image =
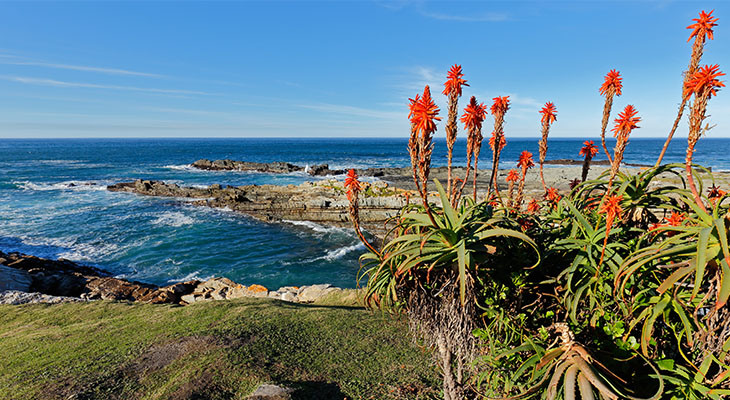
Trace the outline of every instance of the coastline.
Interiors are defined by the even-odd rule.
[[[63,259],[51,260],[20,253],[5,253],[0,250],[0,304],[56,303],[99,300],[126,301],[139,303],[184,305],[213,300],[229,300],[243,298],[268,298],[294,303],[312,303],[319,302],[329,297],[334,297],[349,304],[357,304],[358,294],[357,289],[343,289],[327,284],[300,286],[287,286],[272,290],[257,284],[245,286],[223,277],[216,277],[204,281],[196,280],[181,282],[166,286],[161,286],[113,277],[105,271]]]
[[[333,294],[346,297],[355,304],[358,298],[356,289],[344,289],[325,283],[306,286],[285,286],[272,290],[256,284],[245,286],[223,277],[215,277],[204,281],[194,280],[159,286],[112,277],[105,271],[66,260],[51,260],[18,253],[4,253],[0,250],[0,263],[6,270],[0,270],[7,282],[22,282],[18,285],[0,286],[0,303],[49,302],[104,299],[149,303],[161,303],[185,305],[208,300],[221,300],[248,297],[265,297],[291,302],[313,302]],[[139,195],[173,197],[194,199],[193,204],[207,207],[226,208],[249,215],[266,222],[308,221],[330,226],[349,227],[348,203],[342,182],[335,177],[325,175],[324,179],[296,186],[256,185],[238,187],[211,185],[206,188],[179,186],[173,183],[140,180],[110,185],[106,190],[135,193]],[[412,168],[371,168],[358,171],[361,175],[376,178],[374,183],[365,183],[364,195],[361,201],[361,215],[363,227],[380,240],[388,227],[384,223],[417,195],[413,190]],[[581,174],[581,166],[563,165],[564,159],[546,163],[544,171],[546,184],[556,186],[561,193],[568,193],[570,181]],[[543,192],[537,166],[527,174],[525,188],[526,198],[540,198]],[[287,163],[249,163],[254,169],[287,168],[304,168]],[[490,175],[490,169],[479,169],[477,177],[479,192],[482,196]],[[445,182],[447,174],[446,167],[432,168],[430,178]],[[714,172],[715,183],[726,186],[730,183],[730,173]],[[235,170],[241,166],[239,162],[226,160],[209,162]],[[607,169],[597,164],[589,172],[588,179],[596,178]],[[646,168],[629,166],[621,169],[623,173],[636,174]],[[504,182],[508,169],[499,169],[500,189],[507,190]],[[677,176],[665,176],[660,181],[678,183]],[[454,168],[454,176],[459,177],[465,174],[465,168]],[[7,268],[12,268],[16,276],[9,278]],[[706,188],[709,181],[705,175],[703,179]],[[326,164],[319,169],[331,171]],[[469,181],[465,193],[472,186]],[[30,296],[21,293],[39,293]]]

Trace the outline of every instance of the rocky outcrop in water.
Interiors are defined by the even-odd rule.
[[[268,298],[291,302],[311,303],[343,290],[327,284],[296,287],[289,286],[270,291],[266,287],[259,285],[244,286],[225,278],[213,278],[206,281],[192,280],[163,287],[111,277],[103,271],[96,268],[84,266],[67,260],[51,260],[18,253],[0,253],[0,304],[57,303],[76,301],[101,300],[126,301],[158,304],[160,303],[184,305],[213,300],[229,300],[249,297]],[[352,302],[356,293],[349,293]]]
[[[253,162],[237,161],[227,159],[211,161],[206,159],[202,159],[190,164],[195,168],[206,170],[251,171],[271,173],[281,173],[304,172],[314,176],[322,176],[343,174],[344,170],[331,170],[327,164],[316,165],[304,167],[284,162],[262,163]]]
[[[296,221],[309,221],[333,226],[352,227],[349,217],[349,205],[342,182],[332,181],[307,182],[297,186],[255,185],[234,187],[230,186],[212,185],[207,188],[182,187],[175,184],[158,181],[138,180],[108,186],[108,190],[118,192],[128,192],[142,195],[187,198],[194,198],[193,204],[197,205],[228,209],[246,214],[263,221],[269,222],[289,220]],[[397,214],[406,203],[406,197],[403,191],[392,189],[384,182],[378,182],[373,184],[363,183],[363,191],[360,197],[360,216],[363,228],[377,236],[385,235],[385,221]]]

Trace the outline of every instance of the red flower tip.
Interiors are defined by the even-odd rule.
[[[627,105],[623,111],[619,114],[617,119],[615,119],[615,125],[612,130],[614,133],[614,137],[619,137],[617,136],[623,135],[627,136],[633,129],[638,128],[637,123],[642,119],[636,116],[638,112],[632,105]]]
[[[584,145],[579,152],[579,155],[586,157],[590,154],[591,157],[593,157],[597,154],[599,150],[598,150],[597,146],[594,145],[594,142],[589,140],[584,142]]]
[[[530,168],[534,166],[533,156],[531,152],[526,151],[522,151],[522,152],[519,157],[518,162],[518,166],[524,170],[525,171]]]
[[[726,193],[725,191],[721,189],[717,186],[713,185],[708,190],[708,198],[712,200],[713,199],[715,199],[723,197]]]
[[[620,75],[619,71],[612,69],[606,75],[604,79],[604,83],[600,87],[599,91],[601,95],[606,95],[609,91],[611,89],[615,90],[615,94],[620,96],[622,93],[622,79]]]
[[[688,43],[694,36],[704,42],[708,38],[713,41],[713,27],[717,26],[716,22],[718,21],[718,18],[712,17],[713,10],[708,13],[707,14],[704,10],[699,13],[699,18],[693,18],[694,23],[687,27],[687,29],[693,29],[692,33],[688,39]]]
[[[509,108],[509,96],[502,96],[493,98],[493,104],[490,109],[491,113],[494,115],[504,115]]]
[[[420,99],[420,94],[416,94],[415,98],[411,99],[410,97],[409,100],[410,104],[409,105],[409,110],[408,119],[409,119],[413,122],[412,118],[414,116],[418,106]]]
[[[507,182],[517,182],[519,178],[519,174],[517,170],[513,169],[512,169],[508,171],[507,179],[506,177]]]
[[[447,74],[447,80],[444,84],[445,88],[442,94],[449,96],[452,92],[457,94],[457,96],[462,96],[462,86],[469,86],[466,80],[462,79],[464,75],[462,72],[462,66],[454,64],[450,69]]]
[[[493,152],[495,149],[496,132],[492,131],[489,141],[490,148],[491,148]],[[500,152],[506,145],[506,139],[504,135],[500,135]]]
[[[603,204],[599,211],[606,214],[607,221],[613,221],[614,218],[622,213],[622,209],[620,205],[623,198],[619,195],[614,196],[607,196],[604,200]]]
[[[548,201],[555,202],[559,201],[561,199],[561,195],[559,194],[558,189],[553,187],[548,187],[546,195],[545,193],[545,197]]]
[[[529,203],[527,207],[527,211],[530,213],[534,213],[540,210],[540,206],[537,200],[533,198],[532,198]]]
[[[430,133],[436,131],[436,126],[434,121],[439,121],[442,119],[437,116],[440,110],[436,105],[431,97],[430,89],[428,85],[426,85],[423,94],[419,99],[417,95],[415,99],[408,99],[411,103],[409,107],[410,109],[409,117],[416,130]]]
[[[685,216],[684,215],[673,211],[670,216],[670,217],[666,219],[668,225],[671,226],[680,226],[685,218]]]
[[[358,180],[358,176],[354,169],[350,169],[347,173],[344,186],[347,188],[348,198],[351,193],[356,193],[361,190],[360,183]]]
[[[721,87],[725,87],[724,82],[718,80],[717,78],[726,74],[719,71],[719,65],[711,65],[706,65],[698,69],[685,81],[684,92],[684,96],[688,97],[692,94],[697,95],[706,89],[709,89],[708,99],[717,94],[717,90]]]
[[[582,183],[582,180],[578,178],[576,178],[569,181],[569,188],[572,190],[580,184]]]
[[[551,102],[547,102],[543,108],[539,111],[542,115],[541,120],[542,123],[546,123],[550,124],[556,121],[556,117],[557,113],[555,105]]]
[[[461,122],[463,122],[466,130],[481,129],[483,120],[485,119],[486,113],[486,107],[483,103],[477,104],[476,97],[472,96],[468,105],[464,108],[464,113],[460,119]]]

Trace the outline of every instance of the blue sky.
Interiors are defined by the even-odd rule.
[[[0,137],[365,137],[408,136],[407,100],[430,84],[444,115],[446,100],[440,93],[447,69],[454,63],[461,64],[471,87],[465,89],[460,109],[472,94],[488,105],[496,95],[511,95],[513,107],[506,116],[506,135],[532,137],[539,135],[539,108],[547,101],[554,101],[559,113],[550,135],[566,137],[596,137],[599,133],[603,99],[597,91],[607,70],[617,68],[624,76],[624,95],[614,100],[614,113],[628,104],[634,104],[643,120],[633,137],[666,137],[680,99],[682,72],[687,67],[691,49],[686,28],[703,8],[720,18],[714,40],[707,43],[702,64],[719,64],[723,72],[730,69],[730,2],[596,1],[567,2],[529,1],[430,2],[402,1],[188,2],[72,2],[0,2]],[[710,123],[719,125],[709,133],[714,137],[730,137],[730,92],[722,91],[709,102]],[[686,136],[687,124],[683,120],[678,135]]]

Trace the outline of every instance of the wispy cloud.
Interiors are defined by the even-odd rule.
[[[390,120],[402,118],[402,113],[394,111],[388,111],[376,110],[358,107],[333,104],[320,103],[318,104],[314,104],[298,105],[301,108],[318,111],[331,114],[338,114],[371,118]]]
[[[28,61],[0,61],[0,63],[8,65],[29,66],[33,66],[57,69],[61,69],[108,74],[114,75],[135,76],[160,78],[165,76],[158,74],[141,72],[123,69],[98,67],[91,66],[75,65],[62,64],[42,62]],[[17,58],[13,56],[6,56],[8,57]],[[1,57],[7,57],[4,55],[0,55]]]
[[[438,20],[464,22],[498,22],[507,21],[510,17],[505,13],[488,12],[480,14],[467,16],[465,15],[455,15],[443,13],[424,11],[426,10],[419,10],[418,13],[425,17]]]
[[[112,85],[97,84],[93,83],[75,82],[62,81],[51,79],[14,76],[0,76],[0,79],[27,84],[43,86],[78,88],[87,88],[98,89],[117,90],[143,92],[161,94],[192,95],[212,95],[210,93],[198,91],[175,89],[171,89],[149,88],[132,86]]]

